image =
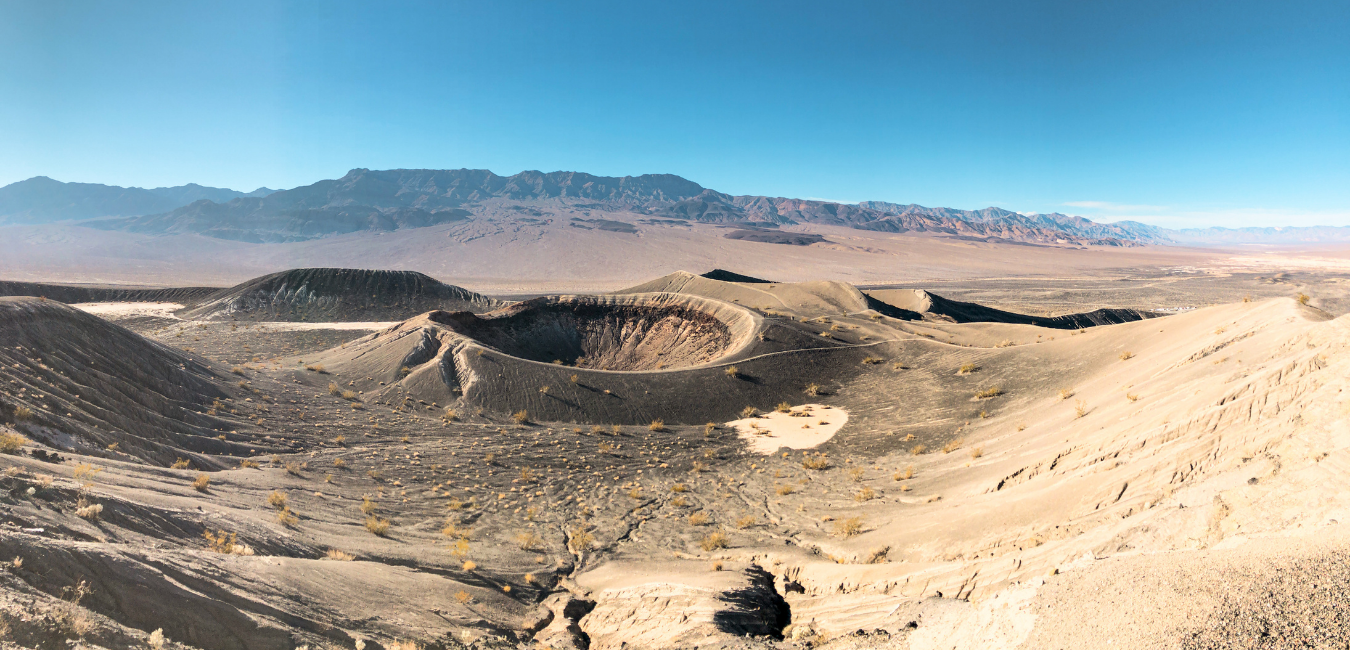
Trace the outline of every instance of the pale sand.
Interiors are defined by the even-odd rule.
[[[151,316],[172,319],[176,319],[172,312],[182,309],[185,305],[169,302],[92,302],[90,303],[76,303],[71,306],[91,314],[106,318],[110,317]]]
[[[78,303],[70,306],[100,317],[116,319],[137,316],[148,316],[180,320],[173,312],[183,309],[184,305],[170,302],[95,302],[91,303]],[[401,320],[387,322],[260,322],[240,323],[238,327],[263,332],[272,331],[354,330],[359,331],[371,331],[387,329],[401,323]],[[226,321],[182,321],[182,326],[187,327],[208,324],[219,324]]]
[[[734,428],[741,438],[748,440],[752,451],[763,454],[772,454],[781,448],[798,449],[813,448],[831,439],[848,421],[848,413],[842,409],[818,404],[807,404],[793,407],[789,412],[771,412],[760,416],[732,421],[725,424]],[[803,417],[802,412],[811,414]]]
[[[370,331],[387,329],[402,323],[402,321],[391,321],[389,322],[258,322],[240,325],[240,329],[249,328],[258,331],[301,331],[324,330],[349,330]],[[194,323],[201,322],[219,323],[223,321],[194,321]]]

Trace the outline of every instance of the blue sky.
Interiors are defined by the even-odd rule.
[[[0,185],[41,174],[64,180],[153,187],[191,182],[249,190],[261,185],[282,189],[338,176],[355,167],[487,168],[504,175],[527,169],[585,171],[601,175],[673,172],[724,192],[854,201],[871,199],[963,208],[998,206],[1025,212],[1065,212],[1108,221],[1127,217],[1165,226],[1350,224],[1350,2],[1021,2],[511,3],[183,2],[83,3],[36,0],[0,3]]]

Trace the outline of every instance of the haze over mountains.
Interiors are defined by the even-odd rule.
[[[259,197],[275,191],[264,187],[248,193],[223,188],[207,187],[193,183],[181,186],[148,189],[123,187],[86,183],[66,183],[43,176],[38,176],[0,188],[0,224],[29,224],[113,216],[132,216],[166,211],[202,200],[223,203],[239,197]]]
[[[671,174],[606,177],[577,172],[524,172],[504,177],[487,170],[352,170],[340,178],[280,191],[261,188],[248,193],[196,185],[149,189],[61,182],[40,176],[0,188],[0,224],[38,224],[73,220],[95,228],[146,234],[197,234],[219,239],[255,243],[296,242],[356,232],[384,232],[441,225],[483,216],[530,218],[544,216],[530,205],[545,202],[584,217],[609,212],[627,220],[598,220],[612,225],[585,226],[631,233],[637,231],[631,221],[646,218],[734,226],[739,229],[726,237],[807,246],[823,239],[771,232],[780,228],[810,224],[891,233],[919,233],[1022,244],[1085,246],[1130,246],[1162,244],[1300,243],[1350,240],[1350,229],[1333,227],[1170,230],[1131,221],[1103,223],[1064,214],[1023,214],[995,207],[972,211],[869,200],[856,204],[752,195],[728,195]]]

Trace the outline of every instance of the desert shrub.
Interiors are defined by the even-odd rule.
[[[103,510],[103,506],[100,504],[92,504],[88,505],[83,505],[75,510],[75,515],[81,518],[91,521],[96,521]]]
[[[782,484],[775,487],[775,493],[781,496],[785,496],[794,493],[795,487],[791,484]]]
[[[678,496],[671,500],[671,505],[678,507],[685,507],[689,504],[686,498],[682,496]]]
[[[817,396],[821,394],[822,387],[815,383],[808,383],[804,389],[804,393],[809,396]]]
[[[24,436],[18,434],[7,432],[0,432],[0,453],[14,454],[20,451],[23,446],[29,442]]]
[[[911,447],[910,452],[911,455],[916,456],[923,454],[927,450],[926,446],[922,444],[919,444]]]
[[[1297,302],[1302,305],[1307,305],[1310,300],[1310,296],[1306,294],[1302,293],[1298,293],[1296,297]]]
[[[237,543],[236,533],[230,533],[220,530],[214,533],[208,529],[202,534],[208,543],[208,550],[218,553],[249,556],[254,555],[253,550],[245,544]]]
[[[650,431],[657,432],[663,432],[668,431],[662,419],[657,419],[652,421],[648,428]]]
[[[334,382],[330,382],[327,389],[329,394],[333,396],[341,396],[343,391],[339,385]]]
[[[994,346],[997,348],[1002,348],[1011,347],[1015,345],[1013,341],[1008,339],[1004,339]]]
[[[960,366],[957,374],[964,375],[973,373],[979,371],[979,366],[973,363],[967,363]]]
[[[344,459],[339,457],[334,459],[333,464],[334,468],[342,469],[346,468],[348,464]]]
[[[677,493],[682,493],[688,491],[688,485],[681,483],[677,483],[672,486],[671,491]]]
[[[374,513],[377,508],[377,504],[370,499],[368,495],[363,495],[361,504],[359,507],[363,514],[370,515]]]
[[[870,486],[863,486],[859,492],[855,493],[854,500],[861,502],[869,501],[876,498],[878,495],[876,491]]]
[[[963,440],[959,438],[947,442],[942,448],[942,453],[950,453],[960,448],[963,444]]]
[[[868,356],[863,359],[861,363],[868,365],[874,365],[883,363],[883,359],[876,357]]]
[[[594,535],[586,528],[583,526],[575,528],[571,531],[568,543],[569,549],[575,552],[580,552],[589,549],[593,544],[595,540]]]
[[[301,473],[302,465],[294,462],[286,462],[284,466],[287,473],[294,476],[301,477]]]
[[[914,465],[908,465],[904,470],[895,472],[892,477],[894,481],[906,480],[911,479],[914,475]]]
[[[747,406],[741,411],[740,415],[744,418],[752,418],[757,417],[759,413],[758,409],[752,406]]]
[[[710,422],[704,425],[704,437],[710,437],[717,428],[717,424]]]
[[[706,525],[710,522],[710,518],[707,513],[699,511],[692,514],[688,517],[688,523],[693,526],[702,526]]]
[[[299,521],[298,517],[293,513],[289,506],[284,506],[276,513],[277,520],[283,525],[289,527],[295,526]]]
[[[314,364],[310,365],[305,365],[306,370],[320,374],[327,374],[325,367],[321,364]]]
[[[983,456],[983,450],[982,446],[978,446],[973,448],[969,452],[969,454],[972,459],[977,459]]]
[[[338,549],[329,549],[326,553],[324,559],[338,561],[353,561],[357,558],[355,556]]]
[[[801,466],[805,469],[812,470],[823,470],[828,469],[830,465],[827,454],[820,452],[812,454],[810,453],[805,454],[801,462]]]
[[[701,461],[694,461],[691,465],[691,471],[695,473],[699,473],[704,472],[708,470],[708,466]]]
[[[757,525],[759,520],[753,515],[749,515],[747,514],[737,519],[736,524],[739,529],[745,529]]]
[[[1128,360],[1134,357],[1134,353],[1128,351],[1124,351],[1119,354],[1119,359],[1122,361]]]
[[[1064,401],[1074,396],[1074,391],[1069,388],[1064,388],[1059,391],[1059,400]]]
[[[457,420],[458,418],[456,411],[452,408],[446,407],[442,414],[442,419],[448,422]]]
[[[847,473],[854,482],[860,482],[864,476],[865,472],[863,468],[858,467],[854,467],[849,469]]]
[[[512,420],[518,424],[524,424],[530,422],[530,416],[526,410],[521,410],[512,414]]]
[[[470,550],[470,543],[468,539],[464,537],[461,537],[450,545],[449,548],[452,555],[457,558],[462,559],[466,558]]]
[[[991,387],[978,391],[975,395],[975,399],[987,399],[1002,395],[1004,391],[998,386],[991,386]]]
[[[237,366],[231,368],[231,373],[241,376],[245,374],[244,368]]]
[[[725,368],[723,373],[730,378],[737,378],[739,375],[739,370],[737,366],[732,365]]]
[[[282,508],[286,507],[288,502],[287,497],[285,494],[279,491],[273,491],[268,496],[267,501],[270,506],[276,508]]]
[[[1126,394],[1126,397],[1129,401],[1134,402],[1138,401],[1140,399],[1140,395],[1131,392]]]
[[[838,537],[848,538],[856,535],[862,532],[863,524],[863,519],[860,517],[851,517],[836,521],[834,527],[833,534]]]
[[[535,532],[523,532],[515,535],[515,540],[518,547],[525,551],[530,551],[534,550],[543,544],[543,540]]]
[[[382,537],[386,536],[391,526],[391,521],[372,515],[365,520],[365,528],[374,535]]]
[[[31,409],[25,406],[19,405],[14,408],[13,415],[16,422],[23,422],[33,419],[34,413]]]
[[[191,485],[197,492],[206,492],[210,481],[210,476],[204,473],[200,473],[194,480]]]
[[[169,466],[173,469],[185,469],[190,467],[190,460],[183,458],[179,458]]]
[[[714,531],[703,538],[699,543],[700,547],[705,551],[710,551],[728,548],[729,541],[726,535],[720,531]]]
[[[882,546],[870,550],[864,561],[867,564],[875,564],[884,563],[888,561],[889,546]]]
[[[1084,400],[1080,399],[1076,401],[1075,408],[1075,412],[1076,418],[1082,418],[1087,414],[1088,410],[1087,404]]]
[[[791,410],[791,405],[786,402],[781,402],[775,407],[775,411],[781,413],[789,413]]]

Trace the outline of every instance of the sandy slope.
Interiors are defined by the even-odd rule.
[[[469,638],[506,647],[530,641],[564,647],[1083,648],[1331,647],[1350,632],[1340,604],[1350,597],[1344,566],[1350,406],[1350,322],[1286,299],[1231,303],[1154,319],[1066,331],[1021,324],[904,320],[871,308],[856,287],[835,283],[736,285],[684,275],[654,281],[672,294],[626,293],[587,300],[606,309],[582,321],[525,303],[503,316],[450,318],[433,312],[327,350],[274,346],[230,328],[186,342],[170,327],[154,343],[74,310],[20,299],[10,311],[39,310],[50,326],[3,328],[5,424],[64,456],[7,455],[0,556],[25,560],[0,574],[1,615],[28,644],[64,644],[62,590],[85,578],[95,589],[79,609],[95,620],[86,636],[108,647],[138,643],[155,626],[196,648],[386,645],[410,637],[451,647]],[[743,408],[807,402],[819,413],[848,413],[831,437],[806,449],[757,449],[733,430],[701,423],[734,420]],[[727,326],[732,338],[711,354],[704,334],[627,308],[643,304],[696,308]],[[536,344],[544,332],[628,363],[620,370],[550,363]],[[237,339],[255,360],[238,371],[167,346],[232,345]],[[204,530],[236,531],[254,555],[212,554],[202,539]],[[663,367],[659,349],[631,332],[659,332],[689,363]],[[297,519],[288,523],[268,497],[283,491]],[[384,536],[366,531],[367,516],[392,522]],[[186,446],[193,469],[164,468]],[[357,555],[354,563],[321,559],[330,548]],[[200,470],[214,470],[204,492],[189,486]],[[165,397],[138,401],[137,385],[153,387]],[[100,517],[75,516],[91,502],[105,506]],[[77,475],[82,462],[102,468],[95,479]],[[37,420],[16,417],[16,404],[37,410]],[[122,352],[95,354],[107,338]],[[804,420],[784,413],[760,422]],[[237,467],[252,455],[261,467]]]

